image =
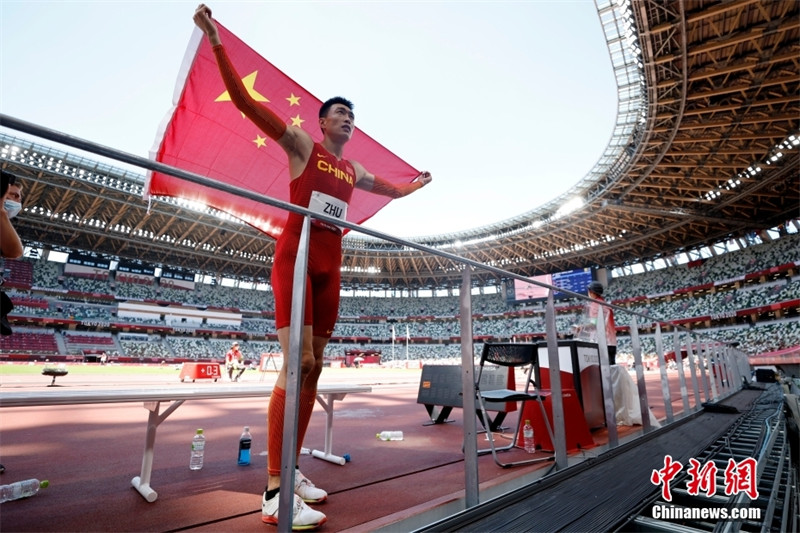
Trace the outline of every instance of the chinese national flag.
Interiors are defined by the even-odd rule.
[[[161,127],[151,157],[157,161],[289,203],[289,177],[287,156],[277,143],[265,135],[233,105],[226,91],[209,42],[199,29],[195,27],[176,87],[173,109]],[[220,36],[233,65],[250,93],[289,124],[301,127],[316,141],[323,139],[318,120],[320,101],[259,55],[218,23]],[[288,216],[285,210],[157,172],[149,172],[144,195],[180,197],[210,206],[232,215],[275,238],[281,233]],[[419,174],[416,170],[357,128],[345,148],[345,158],[359,162],[369,171],[395,183],[409,183]],[[355,189],[347,213],[347,221],[359,224],[370,218],[389,202],[390,198]]]

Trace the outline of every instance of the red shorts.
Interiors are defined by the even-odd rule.
[[[304,324],[313,326],[313,336],[330,338],[337,320],[341,285],[342,236],[332,231],[312,225],[309,246],[309,254],[306,281]],[[275,299],[276,329],[290,326],[294,268],[299,238],[299,233],[284,230],[277,242],[271,280]]]

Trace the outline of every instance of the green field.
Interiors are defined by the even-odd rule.
[[[179,368],[172,365],[119,365],[115,364],[101,365],[94,363],[89,364],[77,363],[67,363],[66,367],[71,375],[78,376],[83,375],[87,376],[100,375],[106,376],[111,375],[121,375],[164,376],[175,375],[179,372]],[[42,370],[46,365],[42,363],[31,364],[9,363],[0,364],[0,376],[11,376],[40,375]]]
[[[88,376],[123,376],[161,377],[178,376],[180,369],[180,364],[112,364],[102,365],[95,363],[65,363],[71,377]],[[345,368],[325,368],[323,376],[327,377],[340,376],[354,377],[360,375],[364,376],[377,374],[389,376],[416,376],[420,371],[419,369],[393,368],[365,368],[361,369]],[[40,376],[42,369],[46,366],[58,366],[57,364],[41,363],[7,363],[0,363],[0,377],[7,376]],[[244,374],[248,376],[259,375],[257,370],[249,370]],[[274,376],[276,372],[269,372],[266,374]],[[226,372],[223,367],[222,372]]]

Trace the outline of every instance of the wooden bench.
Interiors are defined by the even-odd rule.
[[[0,391],[0,408],[113,403],[142,402],[145,409],[149,410],[145,439],[145,447],[140,475],[133,478],[130,482],[148,502],[154,502],[157,498],[157,493],[150,485],[157,427],[186,400],[238,398],[258,397],[267,399],[272,393],[272,385],[250,385],[232,384],[231,385],[199,386],[143,389],[45,390],[21,391]],[[342,465],[346,464],[344,458],[332,455],[332,440],[334,401],[343,399],[347,394],[372,392],[371,386],[319,384],[317,395],[317,400],[326,412],[325,450],[312,450],[312,456]],[[162,413],[160,410],[162,401],[171,403]]]

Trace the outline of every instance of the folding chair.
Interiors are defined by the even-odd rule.
[[[503,463],[498,459],[497,452],[513,449],[516,445],[523,415],[525,402],[530,401],[537,401],[549,434],[553,442],[553,432],[542,402],[542,398],[532,378],[535,366],[539,363],[535,344],[502,343],[485,343],[483,349],[480,363],[475,382],[476,398],[479,405],[479,415],[486,432],[490,448],[477,451],[480,456],[491,452],[495,462],[500,466],[505,468],[513,466],[553,460],[553,457],[542,457],[513,462]],[[519,411],[519,415],[513,438],[509,445],[500,447],[495,446],[493,433],[490,426],[490,420],[486,411],[486,402],[522,402]],[[529,367],[526,373],[526,383],[524,391],[518,391],[507,389],[501,389],[482,391],[480,387],[481,376],[486,364],[491,364],[509,367]]]

